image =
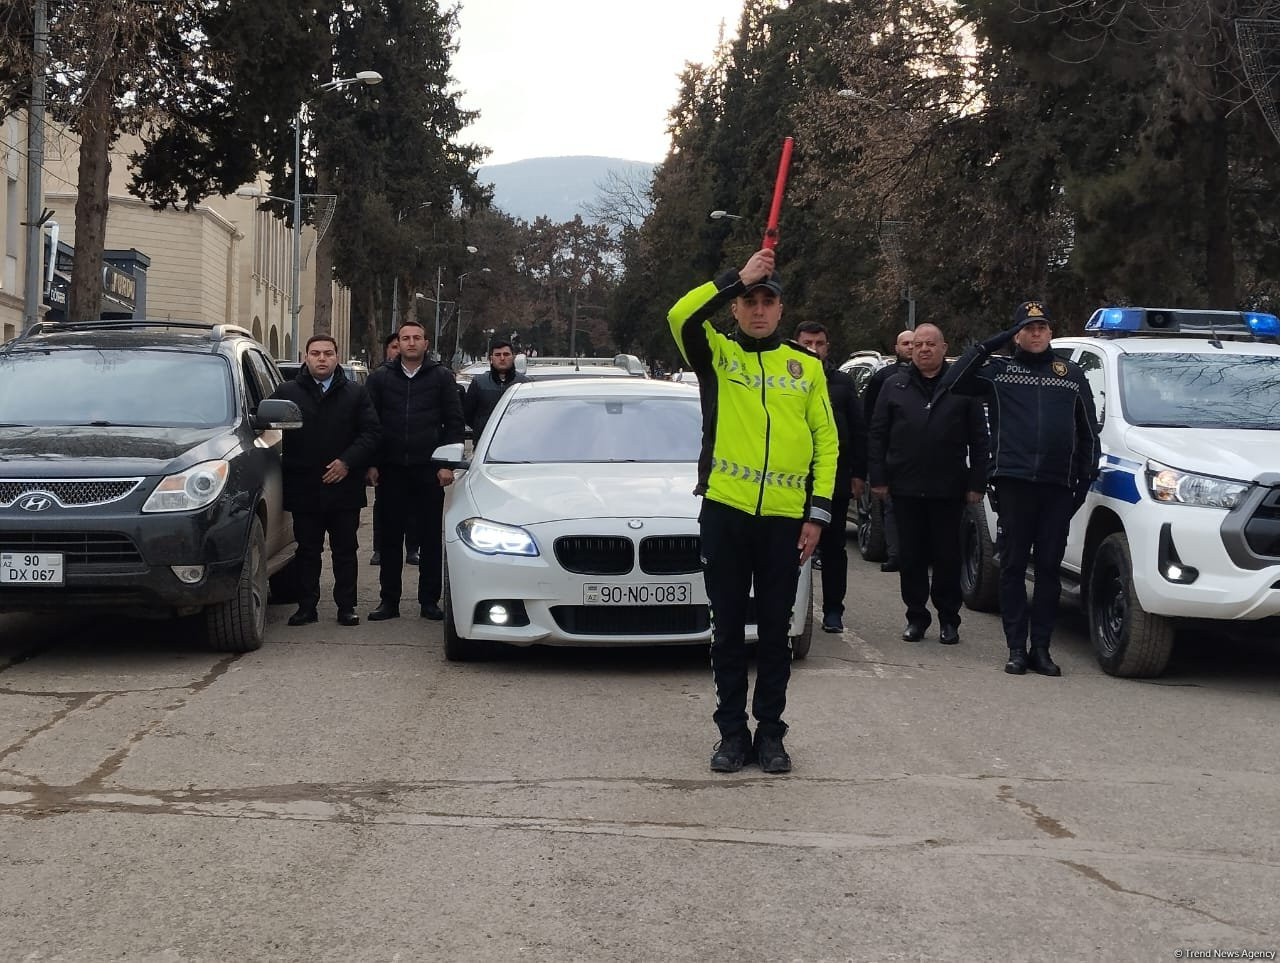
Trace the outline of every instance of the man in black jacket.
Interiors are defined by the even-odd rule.
[[[379,502],[375,487],[373,511],[373,529],[374,549],[369,563],[376,566],[381,563],[381,557],[377,547],[379,543],[379,532],[381,525],[382,507]],[[416,541],[417,535],[416,525],[406,525],[405,546],[405,564],[419,565],[419,547]],[[382,366],[390,366],[399,355],[399,334],[393,332],[384,339],[384,359]]]
[[[402,587],[401,547],[408,526],[416,528],[416,541],[420,548],[418,599],[421,617],[437,620],[444,618],[439,603],[442,577],[442,531],[443,489],[454,481],[451,469],[433,463],[432,454],[439,445],[463,442],[465,429],[460,400],[450,369],[426,357],[427,341],[424,327],[416,321],[407,321],[398,327],[399,358],[377,369],[366,383],[383,427],[382,442],[375,465],[368,473],[370,483],[379,487],[378,499],[386,499],[379,532],[380,574],[380,603],[369,615],[370,622],[398,618]]]
[[[890,378],[902,373],[911,362],[914,330],[905,329],[897,335],[894,347],[895,361],[875,371],[868,380],[863,392],[863,408],[864,424],[869,426],[874,416],[876,403],[884,383]],[[882,506],[886,553],[886,559],[881,565],[881,572],[899,571],[899,539],[892,498],[882,499]]]
[[[304,364],[294,380],[281,383],[272,396],[296,402],[304,415],[301,429],[284,433],[282,463],[284,508],[291,512],[296,545],[295,565],[300,591],[299,607],[287,622],[291,627],[316,622],[324,540],[328,533],[334,578],[333,594],[339,625],[352,626],[360,623],[356,612],[358,531],[360,511],[366,504],[364,473],[378,451],[380,425],[365,386],[347,379],[338,362],[336,341],[325,334],[311,337],[306,344]]]
[[[817,355],[823,362],[831,406],[836,425],[839,445],[834,490],[831,502],[832,521],[823,530],[819,543],[822,565],[823,612],[822,629],[834,633],[843,630],[844,598],[847,586],[846,522],[850,499],[861,497],[866,478],[867,464],[866,432],[861,406],[851,377],[828,363],[829,341],[827,328],[819,322],[804,322],[797,327],[794,341]]]
[[[971,398],[937,392],[946,367],[946,343],[938,326],[922,323],[914,331],[911,364],[886,382],[880,394],[870,430],[869,455],[870,483],[876,497],[893,499],[900,544],[900,586],[907,619],[903,641],[919,641],[932,621],[925,603],[931,598],[938,615],[940,643],[958,644],[961,601],[961,566],[960,525],[965,502],[979,502],[985,489],[989,442],[981,405]]]
[[[1092,392],[1080,368],[1051,351],[1052,324],[1041,302],[1027,301],[1016,308],[1012,327],[969,349],[946,373],[942,390],[987,396],[993,454],[990,469],[999,517],[1000,603],[1009,656],[1005,671],[1023,675],[1028,667],[1045,676],[1062,674],[1048,653],[1060,595],[1060,570],[1072,515],[1082,504],[1099,468],[1099,432]],[[1034,593],[1029,607],[1025,581],[1027,564],[1034,552]],[[991,356],[1010,341],[1016,345],[1012,357]]]
[[[473,377],[462,403],[466,424],[472,428],[474,438],[478,440],[503,393],[513,384],[529,381],[528,377],[514,370],[514,354],[510,342],[501,339],[492,343],[489,351],[490,371]]]

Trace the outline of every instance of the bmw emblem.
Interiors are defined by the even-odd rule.
[[[45,493],[33,493],[24,497],[17,503],[19,508],[25,511],[32,512],[41,512],[53,507],[54,502],[52,496]]]
[[[643,522],[638,519],[633,519],[628,522],[628,527],[633,530],[640,530],[643,526]]]

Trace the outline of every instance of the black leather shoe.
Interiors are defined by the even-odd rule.
[[[840,613],[831,612],[823,614],[822,623],[822,630],[829,633],[838,633],[843,631],[844,627]]]
[[[1004,669],[1005,673],[1022,675],[1026,673],[1027,665],[1027,654],[1025,650],[1017,649],[1010,649],[1008,660],[1005,665]]]
[[[346,626],[354,626],[359,625],[360,620],[354,609],[346,608],[348,609],[340,609],[337,614],[337,621],[339,625]]]
[[[294,614],[289,617],[287,624],[290,626],[298,626],[318,622],[318,616],[315,609],[309,609],[299,608]]]
[[[1044,676],[1055,677],[1061,676],[1061,670],[1050,658],[1048,648],[1033,648],[1027,663],[1027,667]]]
[[[880,567],[880,571],[885,573],[898,572],[899,570],[899,562],[895,559],[890,559],[881,563]]]
[[[767,735],[757,732],[754,745],[756,757],[763,772],[768,773],[786,773],[792,770],[792,761],[784,746],[782,735]]]
[[[421,606],[420,617],[437,621],[443,620],[444,614],[439,605],[435,603],[426,603]]]
[[[902,641],[913,642],[919,641],[923,638],[928,627],[928,623],[920,623],[908,622],[902,633]]]
[[[380,554],[378,551],[374,551],[371,556],[369,565],[373,566],[380,566]]]
[[[960,640],[957,625],[943,624],[940,627],[939,640],[941,644],[950,645],[958,644]]]
[[[399,606],[382,603],[367,615],[368,620],[372,622],[400,618]]]
[[[710,767],[712,771],[726,773],[738,772],[749,762],[753,761],[753,745],[750,730],[743,730],[722,738],[715,748],[710,761]]]
[[[405,564],[413,566],[419,565],[420,561],[420,555],[418,550],[407,552],[405,560]]]

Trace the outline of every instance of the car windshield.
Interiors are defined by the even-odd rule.
[[[694,462],[699,456],[701,433],[701,413],[697,397],[691,393],[689,397],[546,397],[512,400],[503,413],[487,451],[487,462],[521,463]]]
[[[1121,398],[1126,421],[1131,424],[1149,427],[1174,427],[1220,429],[1275,429],[1280,426],[1280,358],[1273,355],[1162,353],[1129,353],[1122,357],[1120,366]]]
[[[211,427],[228,424],[232,419],[229,367],[219,356],[165,351],[77,350],[33,351],[0,356],[0,423],[12,425],[67,426]]]

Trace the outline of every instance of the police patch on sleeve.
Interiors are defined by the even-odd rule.
[[[790,359],[787,363],[787,368],[790,375],[794,378],[800,378],[803,373],[803,367],[800,361],[795,359]]]
[[[1067,364],[1060,360],[1055,360],[1052,364],[1052,370],[1055,375],[1059,377],[1063,377],[1067,375],[1068,369]]]

